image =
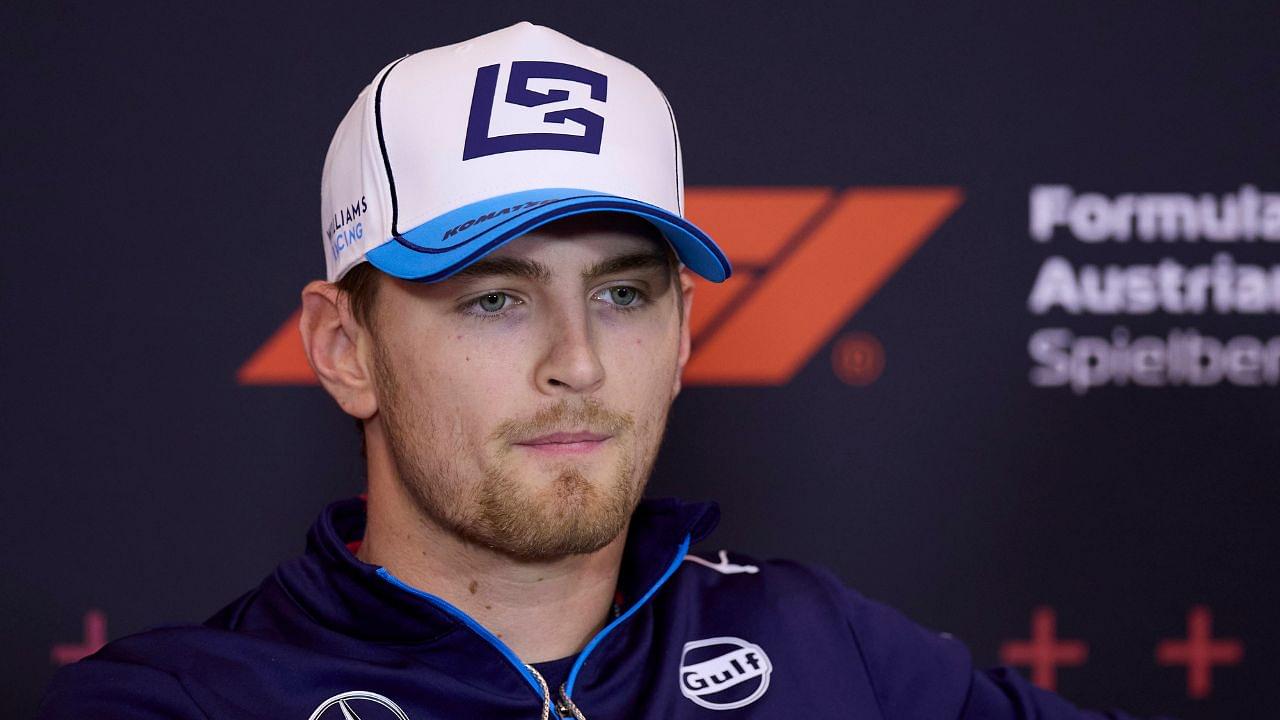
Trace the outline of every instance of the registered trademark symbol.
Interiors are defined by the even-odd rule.
[[[835,374],[845,383],[854,386],[867,386],[874,382],[881,374],[884,368],[885,359],[883,347],[875,336],[863,332],[847,333],[838,338],[834,344],[832,354],[832,364]]]

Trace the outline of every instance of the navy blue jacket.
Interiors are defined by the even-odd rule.
[[[259,586],[201,625],[159,628],[114,641],[93,656],[59,670],[37,715],[42,719],[168,719],[425,720],[441,718],[535,719],[540,717],[635,718],[795,717],[893,720],[1126,718],[1123,714],[1086,713],[1022,680],[1015,671],[976,671],[963,644],[915,625],[896,611],[858,595],[826,572],[793,562],[762,562],[734,555],[705,558],[688,555],[688,547],[709,535],[719,518],[715,505],[651,499],[642,503],[633,520],[622,567],[619,613],[575,658],[562,685],[545,690],[541,674],[523,665],[499,639],[443,600],[404,585],[384,569],[358,561],[347,545],[364,536],[364,502],[356,498],[330,505],[312,527],[304,556],[285,562]]]

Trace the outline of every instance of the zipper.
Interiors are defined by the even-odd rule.
[[[586,720],[584,716],[570,697],[579,674],[588,656],[612,630],[624,622],[649,600],[682,564],[691,544],[691,536],[687,534],[679,547],[673,560],[663,574],[633,605],[607,625],[588,642],[572,666],[567,682],[559,687],[559,698],[554,698],[546,681],[536,669],[520,660],[508,646],[468,615],[443,599],[417,589],[398,579],[384,567],[378,567],[376,574],[397,587],[425,600],[457,618],[488,642],[504,656],[526,680],[542,702],[542,720],[563,720],[568,717],[577,720]]]
[[[645,604],[682,564],[691,544],[691,536],[687,534],[679,547],[673,560],[664,573],[633,605],[594,636],[584,648],[572,667],[566,683],[561,689],[562,698],[572,706],[571,696],[578,676],[589,655],[611,631],[624,622]]]

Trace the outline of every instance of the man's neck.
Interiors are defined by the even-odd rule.
[[[523,562],[463,539],[422,514],[395,477],[376,472],[371,461],[366,531],[357,555],[362,561],[384,567],[404,583],[447,600],[496,635],[524,662],[533,663],[563,658],[578,652],[609,619],[614,600],[626,532],[596,553],[569,556],[548,562]]]

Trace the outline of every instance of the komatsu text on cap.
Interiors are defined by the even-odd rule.
[[[732,272],[726,257],[708,235],[685,219],[681,151],[673,113],[663,93],[645,74],[633,66],[546,27],[522,22],[460,43],[410,54],[384,67],[358,97],[338,127],[327,153],[322,180],[322,221],[328,280],[335,281],[362,260],[395,277],[425,282],[443,279],[515,238],[557,218],[585,212],[614,211],[637,215],[655,224],[688,268],[710,281],[721,282]]]

